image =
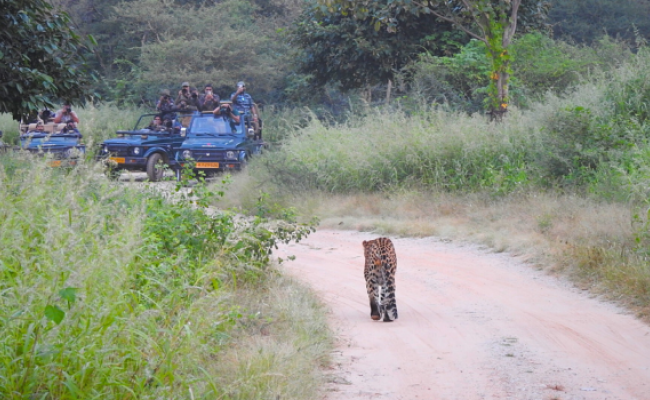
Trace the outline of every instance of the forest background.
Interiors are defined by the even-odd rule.
[[[260,104],[324,107],[335,113],[345,110],[351,97],[359,94],[371,102],[385,101],[387,79],[391,77],[396,87],[390,96],[399,97],[411,94],[421,102],[443,101],[475,111],[481,108],[481,88],[487,84],[482,63],[466,59],[448,64],[447,58],[459,52],[469,41],[467,36],[430,17],[402,16],[399,35],[374,30],[374,20],[356,21],[350,16],[314,12],[315,1],[293,0],[142,0],[138,1],[50,0],[51,4],[69,13],[75,30],[83,35],[92,34],[98,43],[89,58],[91,67],[99,76],[95,90],[105,102],[121,104],[153,104],[161,88],[177,89],[184,80],[201,89],[204,84],[211,83],[221,96],[230,94],[238,80],[246,81],[248,90]],[[604,35],[635,47],[635,35],[647,38],[650,34],[650,22],[646,20],[650,6],[642,0],[627,0],[614,3],[604,0],[551,0],[547,25],[552,28],[550,36],[526,43],[514,58],[514,99],[520,103],[550,88],[563,88],[580,73],[598,64],[616,62],[605,56],[598,57],[585,51],[576,58],[574,53],[592,45],[595,52]],[[330,43],[336,50],[328,52],[312,46],[315,39]],[[354,82],[346,78],[353,71],[361,70],[363,82]],[[331,60],[326,71],[319,71],[318,57]],[[539,46],[551,49],[542,58],[532,49]],[[328,30],[325,36],[312,27],[316,23]],[[445,70],[432,81],[432,68]]]

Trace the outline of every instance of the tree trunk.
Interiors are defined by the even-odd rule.
[[[386,105],[389,105],[391,96],[392,83],[391,79],[388,79],[387,86],[386,103]]]

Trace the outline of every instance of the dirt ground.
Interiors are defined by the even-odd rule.
[[[362,240],[374,239],[377,235],[357,232],[321,230],[300,243],[282,247],[278,254],[282,259],[294,254],[297,259],[281,264],[290,274],[312,286],[331,311],[329,318],[337,339],[331,378],[322,399],[331,400],[374,399],[491,400],[495,399],[532,400],[650,400],[650,327],[613,305],[593,297],[563,280],[549,275],[506,254],[495,254],[473,245],[441,241],[433,238],[417,239],[393,239],[398,258],[396,295],[399,319],[391,324],[371,320],[363,273],[363,257]]]

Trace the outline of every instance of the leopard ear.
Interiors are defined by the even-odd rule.
[[[365,247],[366,247],[367,243],[365,240],[362,242],[362,246]]]

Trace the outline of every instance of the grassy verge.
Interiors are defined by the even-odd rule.
[[[645,253],[638,250],[639,227],[634,218],[635,210],[629,204],[601,200],[578,194],[556,193],[545,191],[517,193],[496,197],[489,193],[452,193],[436,191],[406,190],[388,192],[335,194],[319,191],[290,191],[285,189],[276,192],[271,196],[280,204],[292,204],[300,214],[319,216],[321,228],[357,230],[408,237],[434,236],[455,241],[480,243],[497,252],[508,252],[537,268],[569,278],[580,288],[616,301],[625,306],[650,324],[650,271]],[[255,193],[259,193],[259,185],[242,184],[229,193],[225,201],[232,204],[253,202]]]
[[[527,110],[511,109],[503,122],[498,124],[481,115],[470,115],[437,109],[404,110],[399,107],[370,110],[363,116],[338,125],[324,125],[315,120],[287,134],[283,145],[252,163],[248,174],[229,195],[231,203],[252,204],[264,191],[279,204],[292,204],[304,215],[318,215],[326,226],[368,230],[405,235],[433,235],[481,242],[497,250],[523,254],[538,264],[571,277],[578,285],[622,302],[650,321],[650,220],[649,216],[650,118],[647,107],[650,96],[650,52],[643,48],[631,61],[608,73],[597,73],[565,96],[550,95]]]
[[[214,200],[216,193],[198,184],[188,196],[180,189],[171,203],[156,190],[136,189],[107,180],[94,165],[86,164],[72,170],[46,168],[45,161],[17,153],[0,156],[0,357],[0,397],[4,399],[152,398],[233,399],[267,398],[314,399],[321,381],[319,368],[327,362],[329,340],[321,306],[299,285],[282,277],[269,264],[271,248],[280,241],[295,241],[308,234],[309,226],[261,218],[237,218],[227,211],[207,215],[201,207]]]

